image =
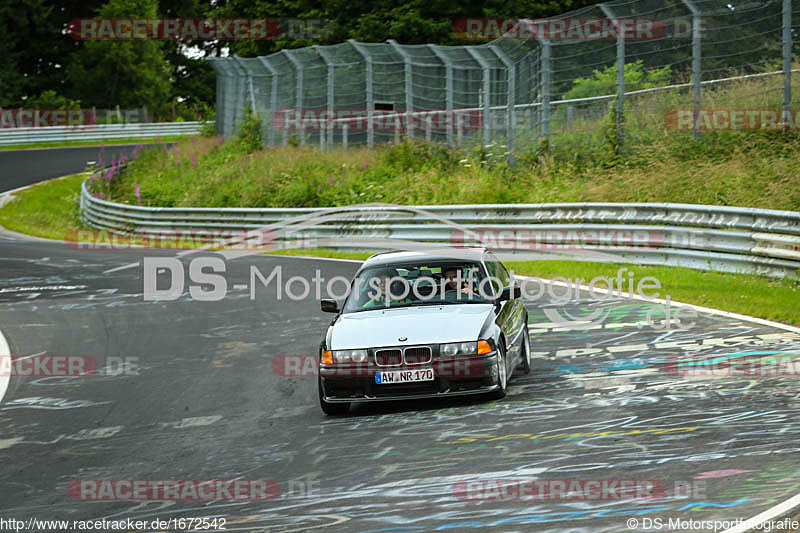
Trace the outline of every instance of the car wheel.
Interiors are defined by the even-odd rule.
[[[345,414],[349,409],[350,403],[333,403],[324,401],[324,396],[322,388],[321,381],[318,381],[318,391],[321,409],[327,415],[334,415]]]
[[[530,374],[531,370],[531,355],[530,336],[528,328],[527,319],[524,325],[523,337],[522,356],[522,360],[521,367],[525,374]]]
[[[506,395],[507,389],[508,375],[506,363],[506,351],[504,343],[501,341],[498,346],[497,363],[497,378],[496,385],[498,385],[498,389],[489,394],[491,399],[503,399]]]

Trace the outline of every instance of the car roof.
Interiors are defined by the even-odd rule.
[[[430,262],[466,260],[471,261],[482,261],[483,257],[486,252],[486,248],[442,248],[442,252],[438,252],[436,247],[425,251],[392,251],[379,253],[369,257],[364,263],[362,268],[377,266],[383,266],[399,264],[416,263],[423,261]]]

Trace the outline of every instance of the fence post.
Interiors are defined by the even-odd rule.
[[[387,41],[404,60],[405,68],[405,89],[406,111],[406,123],[407,133],[410,138],[414,138],[412,126],[413,98],[412,60],[410,56],[405,52],[395,40],[391,39]]]
[[[501,49],[496,45],[490,43],[489,49],[493,51],[498,58],[502,61],[506,68],[507,78],[507,98],[506,121],[507,152],[512,152],[514,145],[514,138],[515,134],[514,129],[516,125],[515,103],[516,89],[516,66]],[[510,154],[507,159],[510,166],[513,166],[514,162],[513,155]]]
[[[701,32],[702,28],[702,24],[701,11],[694,4],[692,0],[681,0],[689,9],[692,14],[692,56],[693,60],[692,64],[693,80],[692,96],[693,116],[693,122],[692,126],[694,139],[699,138],[699,131],[697,127],[698,120],[701,102],[702,50]]]
[[[784,115],[783,119],[786,120],[788,115],[791,111],[791,87],[792,65],[792,0],[783,0],[783,30],[782,35],[783,45],[782,49],[783,55],[783,107]]]
[[[254,114],[256,111],[254,89],[252,77],[249,71],[246,67],[241,59],[238,55],[234,54],[233,58],[237,67],[238,67],[240,74],[243,73],[247,84],[247,92],[249,96],[250,109]]]
[[[471,47],[466,47],[467,51],[480,66],[482,70],[483,90],[483,135],[484,145],[490,144],[491,140],[491,121],[492,121],[490,104],[491,100],[490,66],[486,60]]]
[[[287,50],[285,49],[281,51],[289,60],[295,68],[296,74],[296,103],[295,105],[298,112],[302,117],[303,107],[303,69],[301,63]],[[305,132],[302,119],[301,118],[300,137],[300,145],[306,145]]]
[[[269,131],[269,145],[275,147],[275,132],[273,120],[273,117],[277,110],[277,100],[278,82],[276,69],[271,65],[265,56],[257,57],[260,61],[270,73],[271,83],[270,106]]]
[[[550,139],[551,93],[552,87],[551,42],[547,39],[539,39],[542,47],[541,64],[542,105],[541,106],[542,113],[541,132],[541,136],[548,140]]]
[[[253,76],[250,71],[245,65],[240,56],[233,56],[242,68],[244,70],[244,74],[247,79],[247,92],[250,93],[250,109],[254,114],[256,111],[256,93],[255,88],[253,85]]]
[[[327,93],[327,110],[330,117],[334,117],[334,88],[335,67],[333,62],[323,48],[318,45],[313,45],[313,49],[317,52],[326,64],[328,68]],[[327,129],[328,138],[326,142],[328,150],[332,148],[334,141],[334,131],[336,124],[335,120],[331,118],[331,122]],[[323,135],[324,131],[320,131],[320,135]]]
[[[374,129],[373,118],[374,104],[373,81],[373,68],[371,55],[357,42],[353,39],[347,40],[361,56],[365,60],[366,74],[365,87],[367,111],[367,143],[368,147],[374,147]],[[347,136],[347,130],[345,130],[344,135]]]
[[[227,79],[228,77],[228,70],[226,64],[226,60],[212,57],[208,59],[217,74],[216,87],[217,100],[216,101],[215,134],[225,137],[229,137],[229,133],[225,131],[225,120],[228,114],[226,108],[228,98],[226,94],[229,83]],[[93,107],[93,117],[97,116]]]
[[[238,133],[237,126],[242,123],[236,119],[243,114],[243,108],[247,101],[247,87],[245,83],[246,79],[242,72],[243,68],[234,57],[228,63],[232,68],[236,82],[236,91],[234,108],[232,116],[231,135],[234,135]]]
[[[445,67],[446,77],[446,108],[449,115],[447,126],[447,140],[448,146],[453,146],[453,122],[456,118],[453,110],[454,106],[453,91],[453,70],[452,63],[447,56],[438,49],[437,45],[429,44],[428,47],[437,57],[442,62]]]
[[[617,54],[616,58],[617,76],[616,119],[616,132],[618,147],[621,147],[623,143],[623,133],[625,85],[624,75],[625,67],[625,39],[622,33],[622,25],[617,20],[617,37],[616,50]],[[605,15],[610,19],[617,19],[612,10],[605,4],[598,4]]]

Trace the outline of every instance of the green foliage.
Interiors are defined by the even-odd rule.
[[[405,137],[392,143],[388,143],[386,148],[380,152],[380,162],[392,169],[403,172],[419,172],[430,169],[435,169],[444,171],[452,169],[457,161],[455,154],[443,146],[427,143]]]
[[[163,112],[169,107],[170,97],[169,68],[164,58],[161,42],[151,40],[121,40],[113,41],[100,40],[87,42],[68,72],[69,79],[86,101],[103,108],[112,108],[118,105],[122,108],[134,108],[145,105],[156,113]],[[105,18],[158,18],[157,0],[110,0],[100,9],[99,16]]]
[[[103,0],[88,0],[74,4],[72,13],[68,13],[65,3],[58,3],[45,0],[3,0],[0,4],[0,107],[31,107],[25,100],[39,95],[46,90],[53,90],[57,93],[76,99],[82,98],[67,86],[65,72],[75,53],[82,45],[62,33],[66,24],[71,18],[90,17]]]
[[[528,144],[527,149],[525,149],[519,157],[520,164],[530,167],[534,167],[539,165],[549,150],[550,144],[547,138],[539,138],[536,142]]]
[[[572,88],[564,95],[564,99],[572,99],[592,97],[615,94],[617,89],[617,67],[615,63],[602,70],[594,70],[591,77],[574,79]],[[668,84],[672,76],[670,64],[658,69],[644,70],[642,59],[634,62],[625,64],[624,78],[626,91],[631,91],[652,88]]]
[[[611,161],[615,162],[621,150],[621,140],[619,136],[620,132],[617,116],[617,101],[615,98],[608,112],[601,123],[601,134],[606,145],[612,155]]]
[[[468,152],[468,157],[458,162],[463,166],[468,168],[475,164],[480,167],[490,167],[496,169],[508,169],[508,157],[511,153],[507,151],[507,146],[503,144],[499,144],[494,141],[486,145],[479,143]]]
[[[213,110],[203,116],[203,118],[200,130],[200,134],[204,136],[212,136],[216,134],[216,114]]]
[[[237,140],[243,151],[248,154],[262,150],[262,122],[259,115],[255,113],[247,106],[244,111],[244,115],[243,119],[239,124],[239,132],[237,136]]]
[[[36,109],[58,110],[77,109],[81,109],[81,104],[79,100],[73,100],[58,94],[53,90],[46,90],[37,97],[27,100],[25,104],[27,108]]]

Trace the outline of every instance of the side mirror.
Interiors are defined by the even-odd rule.
[[[321,309],[323,312],[334,313],[338,313],[339,311],[338,304],[336,300],[332,299],[321,299],[320,302]]]
[[[521,287],[514,285],[512,286],[508,286],[503,288],[497,300],[499,302],[508,300],[517,299],[521,297]]]

